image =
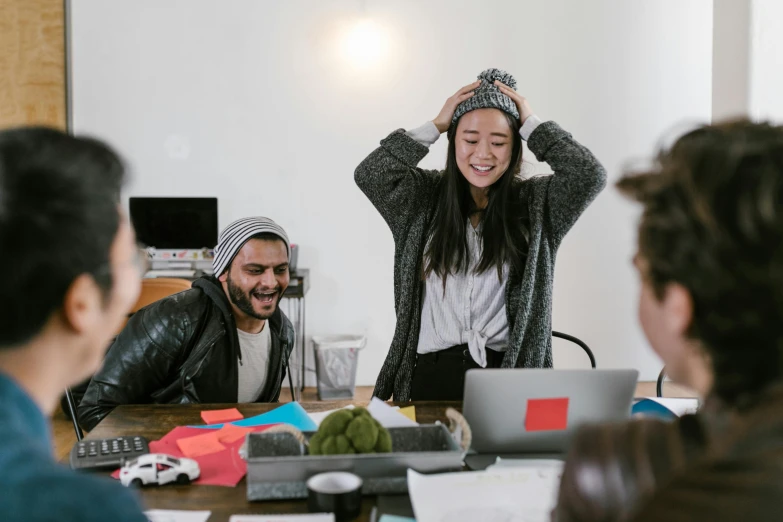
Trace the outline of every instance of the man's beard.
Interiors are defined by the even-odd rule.
[[[246,292],[240,287],[234,284],[229,273],[227,276],[227,284],[229,292],[229,296],[232,303],[245,314],[256,319],[263,320],[269,319],[274,313],[277,307],[277,303],[275,301],[272,311],[267,315],[258,313],[254,308],[252,303],[252,299],[250,292]]]

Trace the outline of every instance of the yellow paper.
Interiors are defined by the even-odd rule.
[[[414,422],[416,422],[416,417],[415,406],[410,406],[406,407],[399,408],[399,412]]]

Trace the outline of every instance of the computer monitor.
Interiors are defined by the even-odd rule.
[[[129,201],[130,219],[135,229],[138,240],[146,246],[160,250],[171,249],[191,249],[214,248],[218,239],[218,219],[217,198],[175,197],[131,197]]]

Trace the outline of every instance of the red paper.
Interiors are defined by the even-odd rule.
[[[222,443],[232,443],[245,438],[246,434],[253,431],[253,427],[242,427],[231,424],[225,424],[221,429],[216,432],[217,440]]]
[[[244,438],[231,443],[225,444],[226,450],[194,458],[199,464],[201,473],[199,478],[192,484],[203,485],[210,485],[234,487],[239,483],[246,473],[246,461],[239,456],[238,451],[244,442]],[[150,452],[167,454],[179,458],[185,456],[177,446],[177,440],[194,436],[205,434],[205,430],[214,434],[219,430],[208,430],[201,428],[191,428],[182,426],[174,429],[160,440],[150,442]],[[271,425],[252,427],[252,432],[261,432],[267,430]],[[119,478],[119,469],[111,475],[115,479]]]
[[[567,425],[569,398],[551,398],[549,399],[528,399],[525,426],[526,431],[550,431],[565,430]]]
[[[206,424],[219,424],[226,423],[243,419],[244,417],[235,407],[230,409],[216,410],[206,410],[201,412],[201,417]]]
[[[218,431],[211,430],[207,433],[185,438],[181,438],[176,441],[177,446],[181,450],[185,457],[192,458],[222,451],[226,449],[224,445],[219,442],[217,436]]]

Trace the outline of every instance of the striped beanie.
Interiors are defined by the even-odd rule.
[[[279,237],[284,243],[290,260],[290,246],[288,237],[284,229],[272,220],[265,217],[248,217],[234,221],[220,232],[213,262],[214,275],[218,276],[222,274],[242,247],[252,236],[262,233],[270,233]]]

